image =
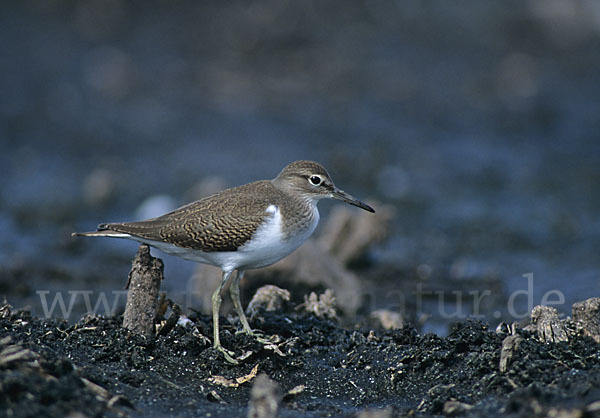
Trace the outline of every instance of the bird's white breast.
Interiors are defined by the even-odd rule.
[[[308,239],[315,229],[319,219],[319,214],[315,204],[312,207],[313,212],[312,221],[302,230],[297,234],[288,237],[284,232],[284,221],[279,207],[271,205],[265,210],[269,215],[255,233],[252,239],[237,250],[240,257],[240,268],[244,269],[264,267],[274,263],[291,253],[301,245]]]

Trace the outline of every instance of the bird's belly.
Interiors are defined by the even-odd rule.
[[[311,230],[287,240],[282,240],[281,237],[259,237],[259,240],[254,239],[248,242],[236,251],[207,252],[176,246],[172,244],[157,241],[147,240],[139,240],[164,252],[181,258],[212,265],[219,267],[223,270],[230,271],[237,269],[253,269],[268,266],[280,260],[298,248],[310,235]]]
[[[278,261],[288,255],[299,247],[306,239],[280,240],[273,239],[272,241],[263,241],[259,243],[254,243],[251,241],[239,249],[236,253],[238,259],[236,263],[240,269],[253,269],[268,266]]]
[[[231,257],[230,255],[236,252],[204,252],[200,250],[184,247],[177,246],[170,243],[145,239],[136,237],[131,238],[144,243],[145,243],[158,249],[168,254],[181,258],[206,264],[214,265],[220,267],[225,263],[227,263],[227,259]]]

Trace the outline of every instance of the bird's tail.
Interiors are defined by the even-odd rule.
[[[131,238],[131,235],[126,233],[114,231],[109,229],[103,229],[104,225],[100,225],[97,231],[89,232],[76,232],[72,233],[72,236],[85,237],[104,237],[125,238]]]

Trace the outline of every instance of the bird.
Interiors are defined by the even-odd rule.
[[[324,198],[336,199],[375,214],[373,208],[335,186],[327,170],[317,162],[300,159],[285,166],[273,180],[262,180],[227,189],[183,206],[161,216],[141,221],[131,222],[101,223],[94,232],[73,233],[73,236],[122,238],[137,241],[178,257],[218,267],[222,272],[222,279],[212,295],[213,337],[213,348],[220,352],[229,363],[238,364],[232,353],[221,345],[219,334],[219,316],[223,288],[229,283],[230,295],[244,332],[256,338],[262,337],[250,327],[241,304],[239,286],[246,270],[269,266],[291,253],[306,241],[314,231],[320,219],[317,203]]]

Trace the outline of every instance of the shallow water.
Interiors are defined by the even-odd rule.
[[[36,313],[42,312],[38,291],[121,290],[136,246],[119,242],[73,242],[69,232],[93,229],[98,222],[133,219],[143,199],[167,194],[176,205],[198,198],[202,179],[219,177],[226,186],[274,176],[290,161],[307,158],[323,162],[339,187],[361,198],[373,198],[397,207],[391,240],[372,251],[374,265],[391,266],[402,285],[425,269],[440,280],[445,291],[493,290],[494,302],[482,313],[490,322],[513,318],[507,302],[516,291],[514,312],[526,312],[529,302],[558,301],[558,311],[569,314],[571,302],[598,295],[600,268],[597,252],[600,242],[600,143],[597,138],[600,118],[600,22],[596,3],[541,8],[537,2],[512,2],[506,6],[477,3],[455,10],[442,2],[376,5],[353,2],[302,5],[267,2],[255,6],[182,3],[176,9],[160,2],[142,7],[115,0],[109,9],[98,2],[2,4],[0,16],[0,139],[1,143],[0,238],[1,290],[14,305],[30,304]],[[182,291],[193,270],[192,264],[166,257],[169,292]],[[430,311],[442,324],[453,319],[442,318],[436,301]],[[532,293],[525,276],[533,272]],[[383,288],[398,289],[393,278]]]

